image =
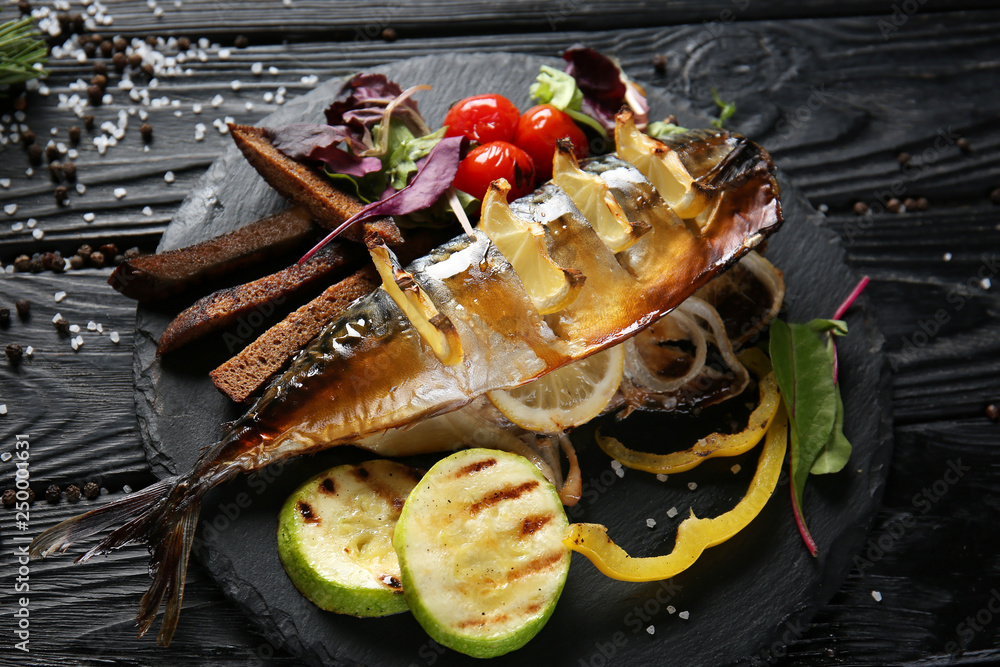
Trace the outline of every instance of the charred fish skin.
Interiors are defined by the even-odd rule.
[[[164,598],[167,604],[158,642],[169,644],[179,617],[185,572],[202,494],[221,481],[281,459],[348,442],[460,408],[490,390],[511,388],[627,339],[661,317],[779,227],[782,221],[773,164],[761,147],[728,132],[707,131],[678,136],[654,149],[683,164],[691,183],[684,204],[693,216],[682,220],[638,170],[612,156],[594,159],[584,167],[603,178],[626,215],[643,221],[644,231],[632,245],[616,254],[599,244],[600,238],[565,193],[547,186],[513,208],[542,226],[551,255],[586,266],[590,272],[573,303],[543,318],[509,263],[482,231],[452,240],[409,266],[409,273],[459,332],[463,353],[460,363],[443,364],[383,288],[355,303],[306,348],[239,421],[229,425],[221,442],[205,453],[190,473],[171,478],[46,530],[30,544],[32,557],[51,555],[112,525],[122,525],[85,554],[82,560],[139,540],[150,545],[153,581],[137,616],[141,636],[149,629]]]

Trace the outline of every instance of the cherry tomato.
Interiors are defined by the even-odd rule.
[[[484,94],[463,99],[451,107],[444,120],[444,125],[448,126],[446,136],[466,136],[472,141],[483,144],[495,141],[512,141],[520,116],[519,109],[505,97],[495,94]]]
[[[501,141],[495,141],[480,146],[470,151],[466,158],[460,163],[453,182],[455,187],[481,200],[483,199],[491,183],[498,178],[505,178],[511,186],[507,199],[511,201],[532,192],[535,186],[535,170],[531,157],[524,151],[510,143]]]
[[[552,175],[553,158],[558,140],[567,138],[573,142],[575,156],[580,160],[588,155],[588,143],[585,135],[569,115],[551,105],[539,105],[528,110],[520,117],[514,139],[515,145],[527,152],[533,159],[539,180],[548,180]]]

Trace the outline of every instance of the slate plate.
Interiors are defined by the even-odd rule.
[[[881,338],[864,297],[847,318],[853,333],[840,344],[841,378],[847,415],[845,432],[856,448],[844,472],[811,480],[804,497],[811,528],[821,548],[820,558],[810,558],[794,527],[786,479],[757,520],[736,538],[708,552],[693,568],[665,583],[634,584],[609,580],[576,554],[559,607],[541,634],[520,651],[495,660],[499,664],[755,664],[800,635],[809,616],[837,590],[864,538],[880,499],[891,450],[888,397]],[[349,447],[281,464],[215,490],[205,499],[195,552],[229,596],[238,602],[269,640],[316,664],[414,665],[475,663],[432,642],[408,614],[379,619],[356,619],[323,612],[304,599],[285,576],[277,556],[275,532],[278,509],[289,493],[307,477],[329,466],[371,457]],[[634,554],[658,554],[670,551],[676,527],[691,508],[702,517],[726,511],[743,493],[756,465],[757,451],[736,459],[714,461],[660,483],[651,475],[627,469],[620,479],[592,440],[592,430],[580,429],[576,434],[585,483],[583,501],[570,511],[571,520],[605,523],[618,543]],[[225,354],[208,342],[179,357],[155,359],[155,342],[176,309],[140,307],[135,357],[137,407],[150,463],[159,476],[188,470],[201,448],[218,440],[222,423],[237,416],[238,410],[215,390],[206,374]],[[846,267],[837,237],[817,225],[820,217],[794,188],[782,182],[786,227],[771,240],[767,256],[785,272],[787,284],[786,317],[797,322],[831,314],[857,280]],[[450,102],[486,91],[504,94],[522,109],[529,107],[527,88],[544,59],[510,54],[419,57],[378,68],[405,87],[428,82],[436,88],[419,96],[421,108],[431,125],[439,125]],[[160,243],[163,251],[219,235],[285,205],[232,149],[216,161],[179,210]],[[678,426],[670,416],[640,414],[613,428],[634,448],[655,448]],[[302,120],[318,121],[341,81],[329,81],[260,122],[273,125]],[[675,113],[684,126],[708,124],[685,102],[650,89],[653,118]]]

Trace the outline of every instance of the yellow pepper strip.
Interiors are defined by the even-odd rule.
[[[708,458],[735,456],[749,451],[761,440],[773,419],[780,403],[780,397],[775,377],[771,370],[770,362],[764,353],[754,347],[740,354],[740,359],[759,379],[760,403],[750,415],[747,427],[741,432],[733,434],[713,433],[699,440],[689,449],[664,455],[631,450],[615,438],[603,436],[598,432],[596,440],[603,451],[627,467],[654,473],[669,474],[682,472],[695,467]]]
[[[693,513],[678,526],[674,550],[670,554],[661,556],[632,558],[608,537],[606,527],[598,524],[571,524],[568,536],[562,541],[567,547],[584,555],[604,574],[614,579],[639,582],[662,580],[672,577],[690,567],[706,549],[726,541],[746,527],[763,508],[775,489],[784,460],[787,444],[787,419],[784,408],[780,407],[767,435],[756,472],[746,495],[732,510],[715,518],[699,519]]]

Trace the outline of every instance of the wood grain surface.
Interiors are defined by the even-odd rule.
[[[1000,63],[1000,11],[980,10],[991,3],[917,3],[913,14],[904,2],[683,3],[656,10],[644,3],[563,3],[541,9],[517,2],[501,11],[486,3],[348,4],[325,11],[325,3],[184,3],[165,3],[159,20],[145,2],[108,2],[115,23],[103,34],[204,36],[220,43],[184,64],[192,74],[159,78],[150,98],[168,97],[166,109],[146,105],[155,138],[145,152],[134,116],[120,144],[100,157],[86,131],[76,161],[86,194],[71,192],[70,207],[57,207],[45,167],[26,179],[27,158],[20,146],[0,146],[0,177],[12,180],[0,193],[0,205],[17,204],[15,214],[0,213],[0,261],[6,267],[18,254],[57,249],[69,254],[82,242],[152,249],[186,191],[229,142],[211,123],[227,116],[250,124],[278,107],[263,98],[284,86],[290,99],[325,79],[414,55],[504,50],[552,56],[579,40],[620,58],[628,73],[691,100],[701,110],[712,111],[711,89],[739,106],[731,125],[771,148],[780,169],[818,206],[828,207],[826,224],[840,236],[852,268],[873,278],[869,293],[886,340],[894,376],[895,453],[882,508],[855,570],[809,626],[787,628],[787,645],[764,646],[748,665],[994,664],[1000,660],[1000,623],[989,607],[1000,582],[995,518],[1000,502],[1000,426],[983,414],[987,404],[1000,401],[1000,301],[995,284],[1000,270],[1000,210],[988,197],[1000,184],[1000,101],[995,87]],[[0,452],[12,451],[16,433],[30,433],[32,486],[39,498],[32,507],[29,536],[100,501],[45,503],[45,487],[96,481],[114,496],[152,481],[142,450],[133,403],[131,352],[135,307],[104,285],[110,269],[87,269],[64,274],[5,274],[0,281],[0,308],[26,297],[33,301],[31,320],[0,329],[0,342],[34,346],[34,355],[18,368],[0,367]],[[193,566],[177,638],[167,651],[134,636],[131,620],[147,582],[145,549],[127,548],[89,567],[61,558],[31,564],[31,653],[14,650],[15,514],[0,508],[0,663],[20,665],[297,664],[258,634],[197,565]],[[91,63],[53,60],[47,95],[30,94],[26,121],[44,142],[55,127],[60,142],[79,120],[57,103],[78,79],[90,81]],[[116,101],[94,111],[98,126],[133,105],[112,69],[110,91]],[[929,210],[895,214],[878,209],[893,191],[898,198],[927,197]],[[82,328],[84,346],[75,353],[50,322],[57,312]],[[9,225],[31,219],[46,233],[39,241]],[[0,489],[13,486],[13,464],[0,462]],[[870,219],[851,212],[857,200],[874,207]],[[379,37],[384,27],[396,28],[399,39],[389,43]],[[666,72],[654,71],[652,55],[665,55]],[[246,49],[231,46],[236,33],[250,38]],[[895,158],[901,150],[914,156],[905,169]],[[208,126],[203,142],[194,140],[198,121]],[[104,333],[86,330],[89,321],[101,324]],[[255,62],[264,64],[261,77],[250,73]]]

